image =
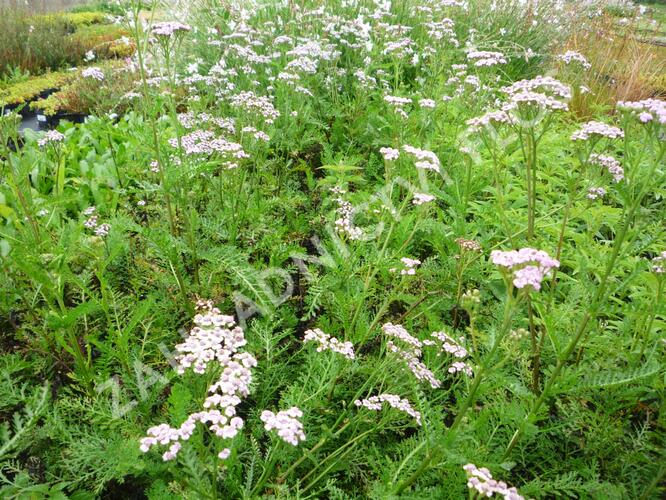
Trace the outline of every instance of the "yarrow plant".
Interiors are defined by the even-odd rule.
[[[558,268],[560,264],[558,260],[552,258],[544,251],[538,250],[531,248],[523,248],[519,250],[504,251],[496,250],[491,252],[490,259],[492,263],[498,266],[511,277],[512,285],[519,289],[522,289],[539,291],[543,280],[554,268]]]
[[[376,411],[381,411],[382,409],[383,403],[387,403],[390,407],[402,412],[415,419],[417,425],[421,426],[421,413],[414,409],[408,400],[394,394],[383,393],[378,395],[370,396],[367,398],[353,401],[358,408],[363,407],[369,410]]]
[[[49,130],[42,138],[38,140],[38,146],[43,147],[50,144],[54,144],[61,143],[65,138],[64,134],[56,130]]]
[[[348,341],[342,342],[335,338],[325,333],[320,329],[311,329],[305,331],[305,335],[303,341],[305,343],[310,342],[314,342],[318,343],[317,352],[321,352],[325,350],[329,350],[338,353],[351,360],[355,360],[355,354],[353,344]]]
[[[155,445],[171,445],[161,458],[166,461],[174,459],[180,450],[183,442],[190,439],[198,422],[206,425],[214,434],[223,439],[230,439],[236,436],[245,423],[237,414],[236,408],[241,402],[241,398],[249,395],[252,378],[252,368],[256,367],[258,361],[250,354],[239,350],[246,344],[243,330],[236,325],[233,317],[224,315],[209,302],[201,301],[197,305],[199,313],[194,317],[194,326],[184,343],[176,345],[176,350],[180,353],[176,357],[177,365],[176,370],[181,375],[191,368],[195,374],[203,375],[209,366],[213,366],[220,372],[217,381],[208,387],[208,395],[203,404],[204,410],[192,414],[178,427],[174,428],[167,424],[161,424],[148,429],[147,436],[141,439],[141,450],[146,453]],[[225,450],[220,451],[221,456],[229,456]]]
[[[479,468],[475,465],[470,463],[462,467],[467,474],[468,479],[467,486],[481,497],[492,497],[496,495],[502,497],[506,500],[524,500],[524,497],[520,495],[515,487],[509,487],[505,482],[494,480],[489,470],[485,467]]]
[[[606,138],[611,139],[615,139],[624,137],[624,133],[620,128],[597,121],[589,121],[581,126],[581,128],[572,134],[570,138],[574,141],[586,141],[592,139]]]
[[[103,71],[97,67],[92,67],[84,69],[81,73],[82,77],[86,78],[90,78],[101,82],[105,80],[105,76]]]
[[[300,442],[305,441],[306,437],[303,431],[303,425],[298,419],[304,415],[298,407],[292,407],[287,410],[280,411],[276,414],[268,410],[263,411],[260,418],[264,425],[266,431],[276,430],[280,438],[287,443],[293,446],[297,446]]]

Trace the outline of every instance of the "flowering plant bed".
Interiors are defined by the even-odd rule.
[[[20,116],[10,111],[0,119],[0,415],[0,498],[265,498],[661,498],[664,492],[666,276],[666,104],[647,82],[662,62],[643,67],[653,53],[636,45],[631,28],[648,12],[629,4],[611,7],[597,3],[431,0],[307,0],[300,2],[185,2],[156,13],[138,1],[115,3],[128,57],[101,61],[95,53],[54,93],[30,105],[53,121],[69,117],[50,130],[19,132]],[[629,16],[620,30],[608,16]]]

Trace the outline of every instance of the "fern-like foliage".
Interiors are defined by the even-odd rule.
[[[658,363],[648,363],[648,364],[635,368],[624,371],[606,371],[594,374],[586,378],[576,387],[581,390],[585,390],[605,388],[630,384],[645,378],[653,376],[660,372],[661,369]]]
[[[23,409],[14,413],[11,422],[6,421],[0,424],[0,460],[4,460],[15,457],[21,450],[31,432],[36,426],[39,419],[46,409],[49,398],[49,384],[45,385],[34,391],[27,401]]]

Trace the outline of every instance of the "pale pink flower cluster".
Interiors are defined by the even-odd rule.
[[[339,204],[336,211],[339,216],[334,222],[338,232],[345,234],[352,240],[360,240],[363,236],[363,231],[353,223],[353,219],[355,212],[352,204],[341,197],[343,196],[339,196],[333,199]],[[339,188],[333,188],[332,191],[336,194],[342,195],[346,192]]]
[[[591,200],[595,200],[599,198],[603,198],[606,194],[606,190],[602,187],[590,187],[586,196],[587,198]]]
[[[409,400],[401,398],[400,396],[386,393],[381,394],[360,400],[355,400],[354,403],[357,407],[364,407],[373,411],[381,411],[383,402],[394,408],[410,416],[415,419],[417,424],[421,426],[421,413],[414,409],[409,401]]]
[[[401,347],[391,340],[387,341],[387,349],[400,357],[418,380],[428,382],[432,388],[440,387],[441,383],[420,359],[423,347],[433,347],[438,349],[438,356],[444,353],[451,355],[459,360],[463,359],[468,356],[468,351],[461,345],[465,342],[462,336],[458,342],[444,332],[432,332],[431,337],[435,340],[429,339],[421,341],[410,334],[403,326],[387,323],[382,326],[382,330],[385,335],[406,344],[406,347]],[[471,367],[465,363],[458,361],[449,366],[448,373],[455,373],[462,372],[468,375],[472,373]]]
[[[101,237],[105,237],[109,234],[111,227],[108,223],[99,224],[98,216],[96,213],[96,207],[92,206],[87,208],[82,212],[87,218],[83,224],[86,228],[94,231],[95,235]]]
[[[435,200],[435,196],[430,195],[426,193],[414,193],[412,203],[415,205],[422,205],[431,201]]]
[[[468,355],[467,350],[461,345],[465,340],[461,336],[458,342],[442,330],[438,332],[434,332],[430,335],[439,341],[439,345],[440,351],[439,356],[443,351],[459,359],[465,359]],[[424,343],[431,341],[424,341]],[[448,371],[452,373],[451,369]]]
[[[526,106],[528,110],[534,107],[551,111],[565,111],[569,109],[566,100],[571,97],[571,91],[568,86],[551,77],[538,76],[534,79],[518,81],[509,86],[502,88],[502,91],[508,95],[508,101],[503,104],[500,110],[489,111],[483,115],[471,119],[466,122],[472,129],[478,131],[483,128],[491,125],[508,124],[512,125],[520,123],[517,116]],[[528,115],[529,124],[533,117]]]
[[[230,141],[223,137],[218,137],[214,132],[205,130],[196,130],[181,137],[180,144],[186,155],[208,155],[217,153],[239,159],[249,158],[249,156],[244,150],[241,144]],[[178,144],[177,138],[173,138],[168,141],[172,147],[177,148]]]
[[[470,463],[462,467],[467,473],[468,480],[467,484],[468,488],[476,490],[481,496],[490,497],[496,494],[504,497],[505,500],[524,500],[515,487],[509,488],[505,482],[494,480],[489,470],[485,467],[479,468],[475,465]]]
[[[480,244],[475,240],[471,240],[463,238],[457,238],[455,241],[459,247],[461,251],[476,252],[481,252],[482,249]]]
[[[423,344],[420,340],[414,337],[401,325],[395,325],[389,322],[382,325],[382,330],[385,335],[398,339],[403,342],[415,348],[420,350]]]
[[[38,146],[43,147],[50,143],[58,143],[63,141],[65,137],[63,134],[56,130],[49,130],[44,137],[38,140]]]
[[[437,388],[441,387],[442,383],[426,365],[419,358],[421,351],[413,347],[401,348],[392,341],[387,341],[387,348],[389,351],[394,353],[403,360],[417,380],[426,382],[433,388]]]
[[[481,116],[470,119],[465,122],[474,129],[480,129],[488,126],[492,124],[511,124],[514,120],[508,113],[502,110],[498,110],[496,111],[490,111]]]
[[[300,441],[305,441],[306,437],[303,430],[303,425],[298,419],[304,415],[298,407],[292,407],[287,410],[280,411],[276,414],[268,410],[263,411],[260,418],[264,425],[266,431],[277,430],[279,437],[284,441],[294,446],[298,445]]]
[[[305,343],[309,341],[313,341],[318,343],[317,352],[321,352],[325,350],[329,350],[341,354],[351,360],[355,359],[355,354],[353,345],[350,341],[342,342],[317,328],[318,329],[310,329],[306,331],[303,341]]]
[[[487,66],[488,67],[500,64],[507,64],[507,59],[502,53],[489,51],[471,51],[467,53],[467,59],[474,62],[474,66],[479,67]]]
[[[419,99],[418,103],[420,107],[425,108],[433,109],[436,107],[436,103],[434,100],[430,99]]]
[[[439,172],[440,168],[440,161],[433,151],[419,149],[409,145],[404,145],[402,149],[409,154],[416,158],[415,166],[418,168]]]
[[[174,34],[183,33],[187,32],[191,30],[191,26],[180,22],[172,21],[165,22],[156,23],[152,26],[151,33],[156,36],[172,37]]]
[[[191,414],[178,428],[172,428],[167,423],[149,428],[146,436],[140,440],[140,447],[143,452],[149,451],[152,446],[172,444],[162,457],[165,461],[174,459],[181,447],[181,442],[186,441],[191,437],[198,422],[208,426],[210,430],[223,439],[230,439],[236,436],[245,423],[236,414],[236,408],[241,402],[240,396],[247,396],[252,379],[251,369],[257,365],[257,360],[250,354],[238,350],[246,344],[243,331],[235,322],[232,316],[223,315],[209,302],[200,301],[197,305],[199,311],[194,320],[194,326],[185,342],[175,347],[179,353],[175,358],[178,364],[176,370],[181,375],[190,367],[196,374],[204,374],[210,362],[223,369],[217,381],[208,388],[209,395],[203,403],[205,410]],[[229,456],[224,449],[219,456]]]
[[[581,65],[586,70],[591,68],[591,65],[588,61],[583,55],[578,52],[569,50],[564,53],[557,56],[557,59],[563,62],[567,65],[575,62]]]
[[[491,262],[512,273],[514,287],[515,286],[520,289],[529,287],[537,291],[541,289],[541,283],[545,277],[549,275],[552,269],[559,267],[560,263],[551,257],[544,251],[528,248],[523,248],[519,250],[504,251],[496,250],[492,251],[490,257]]]
[[[256,129],[255,127],[250,126],[246,126],[241,129],[242,134],[250,134],[257,140],[261,140],[265,142],[270,142],[270,136],[264,132]]]
[[[410,38],[406,37],[395,41],[389,41],[385,43],[382,52],[383,55],[390,55],[394,56],[398,58],[404,58],[414,55],[414,42]]]
[[[549,76],[538,76],[532,79],[521,80],[510,85],[502,88],[503,92],[510,95],[526,92],[533,92],[537,91],[544,94],[551,95],[564,99],[568,99],[572,97],[572,95],[570,87],[556,79]]]
[[[400,259],[404,266],[404,268],[400,270],[400,275],[416,275],[416,268],[421,265],[421,261],[417,259],[413,259],[406,257]]]
[[[383,147],[379,150],[382,155],[385,161],[394,161],[398,159],[400,154],[399,150],[393,148],[387,147]]]
[[[619,182],[624,179],[624,169],[620,164],[618,160],[611,156],[599,154],[590,154],[590,163],[599,165],[603,167],[613,176],[614,182]]]
[[[396,96],[388,95],[384,95],[384,101],[393,106],[395,112],[402,116],[406,120],[408,116],[404,109],[404,106],[412,103],[412,99]]]
[[[559,110],[564,111],[568,110],[568,104],[555,97],[543,93],[528,91],[511,93],[509,102],[503,105],[502,110],[506,112],[518,109],[522,105],[536,106],[548,110],[555,111]]]
[[[657,274],[666,274],[666,251],[662,251],[661,253],[652,259],[652,270]]]
[[[230,134],[235,134],[236,130],[235,126],[235,122],[233,118],[219,117],[214,116],[207,113],[195,113],[192,111],[188,111],[183,113],[179,113],[177,117],[179,122],[182,124],[185,129],[191,130],[195,128],[195,126],[206,123],[210,123],[225,131]]]
[[[652,98],[639,101],[621,101],[616,104],[618,108],[625,111],[629,111],[638,115],[639,120],[643,123],[655,122],[662,125],[666,124],[666,101]]]
[[[620,128],[597,121],[590,121],[582,125],[580,129],[572,134],[571,139],[575,141],[580,140],[586,141],[593,137],[602,138],[600,137],[605,137],[609,139],[615,139],[624,137],[624,133]]]
[[[81,73],[82,78],[90,78],[94,79],[98,81],[102,81],[105,79],[105,75],[101,69],[97,67],[91,67],[84,69]]]
[[[276,110],[269,97],[265,96],[259,96],[251,91],[244,91],[230,97],[230,104],[235,107],[251,112],[257,113],[263,117],[266,123],[271,124],[280,116],[280,112]]]

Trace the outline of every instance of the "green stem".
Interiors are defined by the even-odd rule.
[[[651,181],[653,174],[663,155],[663,150],[646,177],[647,181],[632,205],[623,222],[622,228],[614,241],[612,253],[607,263],[604,273],[588,310],[584,315],[574,336],[558,360],[553,371],[542,392],[533,405],[532,409],[525,418],[524,422],[531,422],[535,417],[548,396],[570,356],[583,336],[590,321],[596,318],[599,309],[605,298],[608,282],[613,269],[620,253],[621,248],[630,226]],[[524,426],[520,426],[515,432],[504,453],[502,460],[507,458],[521,437]]]

